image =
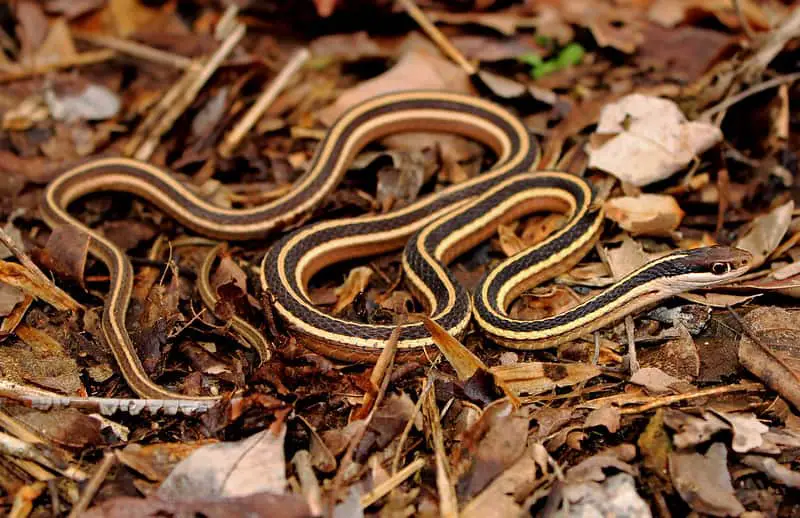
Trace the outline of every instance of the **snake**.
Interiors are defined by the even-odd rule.
[[[330,127],[316,147],[308,167],[283,196],[260,206],[226,209],[206,201],[164,169],[146,162],[124,157],[97,158],[67,170],[45,186],[41,208],[42,220],[52,228],[70,224],[89,235],[89,251],[109,269],[109,287],[99,328],[129,387],[143,399],[184,399],[189,397],[160,385],[147,376],[126,329],[125,317],[133,285],[133,268],[127,255],[105,236],[77,220],[69,211],[71,203],[89,194],[104,191],[123,192],[143,198],[192,231],[209,238],[236,241],[276,238],[265,254],[260,266],[260,281],[282,323],[305,345],[328,357],[350,362],[376,361],[397,325],[355,322],[331,314],[313,305],[308,286],[315,274],[334,263],[402,249],[402,265],[407,283],[433,321],[454,337],[463,338],[473,320],[490,339],[506,347],[529,350],[552,347],[591,332],[675,294],[730,281],[748,269],[752,257],[744,250],[722,246],[679,250],[645,264],[587,300],[553,317],[530,321],[513,319],[507,309],[517,295],[572,268],[593,248],[603,229],[604,214],[587,179],[561,170],[537,170],[541,150],[521,120],[503,106],[477,96],[441,91],[402,91],[377,96],[350,107]],[[355,156],[369,144],[394,133],[421,132],[457,134],[485,145],[494,155],[493,165],[481,175],[445,187],[389,212],[299,224],[318,208],[340,182]],[[506,259],[483,276],[472,294],[459,284],[447,265],[493,235],[500,225],[540,210],[564,213],[565,224],[545,240]],[[401,360],[420,357],[436,349],[434,340],[421,318],[401,324],[396,353]],[[255,343],[262,343],[240,320],[234,324]],[[212,297],[204,278],[200,290],[206,300]]]

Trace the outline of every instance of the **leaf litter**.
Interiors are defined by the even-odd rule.
[[[1,511],[10,516],[509,516],[786,516],[796,514],[800,441],[800,339],[794,302],[800,289],[800,221],[797,214],[796,40],[800,35],[800,10],[779,0],[717,2],[677,0],[603,1],[339,1],[231,3],[116,0],[21,2],[9,4],[1,42],[0,249],[0,395]],[[72,214],[124,250],[136,272],[127,329],[151,379],[190,397],[222,394],[222,403],[210,407],[200,400],[143,402],[133,396],[104,341],[101,311],[110,280],[106,269],[88,251],[89,237],[69,227],[50,230],[41,220],[41,188],[66,170],[95,157],[126,155],[147,159],[211,202],[226,208],[251,207],[277,197],[307,168],[326,129],[345,109],[381,94],[416,89],[458,92],[494,100],[519,116],[542,147],[542,165],[583,176],[593,184],[607,220],[598,244],[574,269],[519,295],[508,310],[516,319],[542,318],[574,306],[645,263],[676,249],[718,244],[739,246],[755,256],[749,273],[731,285],[685,294],[558,348],[510,352],[473,329],[459,341],[431,322],[403,273],[401,252],[331,265],[310,278],[309,296],[322,310],[361,322],[383,324],[424,321],[439,348],[409,362],[386,355],[377,365],[335,361],[308,350],[304,337],[288,334],[258,279],[259,262],[278,235],[259,242],[228,243],[209,280],[217,304],[207,309],[196,285],[210,246],[170,216],[131,195],[100,192],[73,204]],[[298,224],[389,211],[476,176],[499,157],[464,136],[411,132],[386,136],[359,153],[337,190]],[[500,226],[496,235],[453,261],[451,272],[468,290],[499,261],[545,240],[565,224],[562,214],[533,214]],[[229,325],[233,315],[245,319],[268,341],[273,357],[265,364]],[[249,113],[297,49],[312,51],[268,105]]]

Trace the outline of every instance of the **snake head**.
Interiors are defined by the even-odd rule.
[[[753,258],[751,253],[738,248],[723,246],[713,246],[683,251],[675,253],[675,260],[670,266],[674,268],[672,278],[684,282],[693,287],[705,287],[727,282],[743,274],[750,268]]]

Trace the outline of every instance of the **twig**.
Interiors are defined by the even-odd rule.
[[[634,408],[624,408],[620,409],[620,415],[630,415],[642,413],[657,408],[669,405],[675,403],[705,397],[729,393],[747,391],[757,391],[764,390],[764,386],[760,383],[754,382],[750,382],[720,387],[715,387],[682,394],[660,397],[650,403],[644,404]]]
[[[195,66],[195,62],[190,58],[158,49],[133,41],[105,35],[82,32],[77,32],[72,34],[78,39],[122,53],[151,62],[165,65],[184,70],[189,69]]]
[[[106,453],[102,461],[93,475],[86,485],[84,492],[72,508],[67,518],[76,518],[85,512],[95,495],[99,489],[116,460],[116,456],[112,453]]]
[[[238,14],[240,8],[236,2],[231,2],[228,6],[223,14],[218,21],[215,28],[214,37],[218,40],[225,40],[236,27],[236,17]]]
[[[141,160],[147,160],[152,154],[160,141],[161,136],[167,132],[178,118],[195,99],[205,84],[242,39],[246,31],[245,25],[240,24],[233,30],[216,51],[207,61],[203,67],[187,86],[183,94],[158,121],[157,125],[153,129],[147,138],[134,154],[134,158]]]
[[[174,415],[178,413],[192,415],[207,412],[216,402],[201,399],[195,400],[174,400],[85,397],[76,397],[62,396],[58,394],[40,389],[25,386],[6,380],[0,379],[0,397],[18,402],[30,407],[45,411],[54,408],[72,408],[88,410],[105,415],[111,415],[118,411],[127,413],[134,416],[139,414],[143,411],[153,414],[162,411],[167,415]]]
[[[32,510],[34,501],[38,498],[47,486],[46,482],[37,481],[23,486],[15,493],[13,505],[7,516],[9,518],[26,518]]]
[[[0,75],[0,83],[4,83],[41,75],[57,70],[79,66],[83,66],[103,62],[112,58],[116,55],[116,51],[106,49],[95,51],[89,51],[81,53],[58,62],[32,66],[18,69]]]
[[[460,66],[467,74],[471,76],[477,73],[477,68],[470,64],[460,51],[458,51],[440,30],[431,22],[420,8],[415,4],[413,0],[399,0],[399,2],[408,13],[420,26],[425,32],[440,48],[446,55]]]
[[[393,365],[398,345],[400,328],[397,326],[391,335],[380,355],[374,367],[370,376],[370,381],[373,387],[376,391],[369,391],[364,395],[361,408],[356,411],[353,417],[355,419],[361,419],[367,415],[372,409],[376,396],[377,389],[382,385],[384,378],[390,374],[391,366]]]
[[[416,417],[420,411],[421,407],[428,392],[433,386],[433,379],[429,378],[422,392],[419,397],[412,414],[409,418],[404,429],[399,438],[392,464],[391,473],[393,474],[397,473],[401,456],[403,452],[403,447],[413,426]]]
[[[218,148],[219,155],[228,158],[240,143],[242,139],[252,128],[285,87],[292,77],[310,57],[310,52],[305,48],[301,48],[292,55],[286,65],[275,78],[261,94],[255,103],[244,116],[225,137],[224,141]]]
[[[373,504],[415,473],[424,467],[426,463],[425,459],[421,458],[417,458],[390,478],[386,480],[361,497],[360,501],[363,509]]]
[[[430,434],[433,446],[436,464],[436,483],[439,494],[439,506],[440,516],[444,518],[458,517],[458,503],[449,469],[438,408],[435,400],[435,387],[426,394],[423,412],[426,416],[430,427]]]
[[[794,9],[778,28],[772,31],[768,39],[761,45],[759,50],[744,63],[742,65],[739,71],[739,76],[744,78],[745,82],[750,82],[755,80],[764,70],[768,65],[782,50],[787,42],[795,38],[800,35],[800,9]]]
[[[735,95],[704,111],[699,118],[701,120],[710,120],[712,116],[727,109],[748,97],[768,89],[777,87],[783,84],[790,83],[800,79],[800,72],[799,72],[776,77],[753,86]]]
[[[356,448],[363,438],[376,413],[389,385],[390,376],[386,375],[383,379],[372,409],[359,430],[352,438],[344,455],[341,460],[339,467],[331,483],[331,487],[327,499],[327,516],[333,516],[333,511],[335,507],[335,502],[343,481],[344,475],[352,462],[354,453]],[[396,327],[389,340],[397,342],[401,327]],[[393,360],[386,371],[391,372],[393,364]]]
[[[320,486],[311,463],[309,451],[305,450],[300,450],[294,456],[291,461],[300,484],[302,493],[304,496],[313,516],[321,516],[322,512],[321,493]]]
[[[755,39],[756,36],[749,23],[742,9],[741,0],[733,0],[734,7],[741,26],[746,35],[751,41]]]
[[[631,374],[635,374],[640,368],[638,361],[635,341],[634,324],[632,316],[628,315],[624,321],[628,346],[628,368]]]
[[[50,280],[32,260],[17,244],[9,234],[4,229],[0,228],[0,241],[20,262],[22,264],[32,272],[42,279],[48,281]]]

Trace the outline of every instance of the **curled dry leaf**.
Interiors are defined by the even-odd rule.
[[[84,273],[87,259],[90,236],[77,227],[70,225],[64,225],[55,228],[49,236],[44,249],[38,253],[38,258],[42,265],[59,275],[78,282],[81,286],[85,288]]]
[[[711,445],[705,455],[697,453],[672,452],[669,457],[669,469],[673,484],[684,501],[695,511],[716,516],[738,516],[746,510],[740,502],[736,499],[727,465],[727,449],[723,443],[718,442]]]
[[[736,247],[749,251],[753,256],[751,269],[757,267],[764,263],[766,259],[778,246],[789,228],[794,207],[794,202],[790,201],[785,204],[777,207],[767,214],[759,217],[754,220],[750,230],[735,243]]]
[[[45,100],[54,119],[61,121],[72,122],[79,120],[105,120],[116,116],[120,109],[121,103],[119,96],[104,86],[95,84],[88,84],[80,94],[68,94],[60,95],[52,90],[45,90]]]
[[[759,421],[755,415],[751,413],[729,413],[716,411],[715,413],[730,424],[733,432],[732,449],[739,453],[744,453],[758,448],[764,443],[763,434],[769,431],[769,427]]]
[[[175,466],[199,448],[210,443],[216,443],[216,440],[207,441],[172,443],[163,443],[144,445],[130,443],[123,449],[115,451],[118,460],[127,466],[154,482],[160,482],[166,479]]]
[[[648,503],[637,493],[635,478],[627,473],[619,473],[599,483],[588,482],[575,484],[568,484],[558,489],[561,501],[559,513],[552,515],[573,518],[593,516],[614,517],[631,517],[650,518],[652,514]]]
[[[333,291],[338,298],[332,312],[335,315],[339,314],[352,303],[357,296],[365,290],[373,273],[371,268],[363,266],[352,269],[344,283]]]
[[[710,148],[722,139],[722,133],[716,126],[702,122],[688,121],[673,101],[640,94],[631,94],[613,103],[607,104],[602,110],[595,135],[595,141],[603,140],[590,147],[589,167],[595,167],[611,174],[623,181],[636,186],[644,186],[667,178],[687,165],[694,157]]]
[[[743,320],[747,330],[740,336],[738,352],[739,361],[747,369],[762,380],[766,385],[777,392],[797,409],[800,409],[800,344],[800,324],[798,324],[797,312],[791,312],[779,307],[759,307],[747,314]]]
[[[643,194],[633,197],[620,197],[611,199],[605,202],[605,216],[618,223],[620,227],[634,235],[663,236],[668,236],[679,226],[684,214],[674,197],[668,195],[650,194]]]

